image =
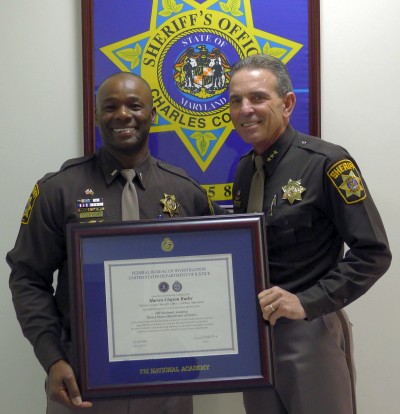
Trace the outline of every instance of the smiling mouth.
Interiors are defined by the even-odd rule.
[[[261,122],[259,121],[254,121],[252,122],[246,122],[241,124],[242,127],[251,127],[255,125],[257,125]]]
[[[132,126],[131,128],[113,128],[113,131],[116,133],[131,133],[135,130]]]

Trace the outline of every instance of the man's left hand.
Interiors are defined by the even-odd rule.
[[[307,315],[297,296],[279,287],[275,286],[275,287],[262,291],[258,296],[260,306],[265,320],[269,321],[272,326],[274,326],[277,320],[282,317],[295,320],[305,319]]]

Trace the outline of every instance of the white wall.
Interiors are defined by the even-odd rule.
[[[1,412],[5,414],[45,414],[44,385],[44,371],[36,361],[30,346],[22,335],[13,310],[8,285],[9,269],[4,260],[7,251],[13,246],[26,201],[36,181],[44,172],[56,170],[66,158],[77,156],[83,151],[82,138],[82,110],[80,16],[80,0],[14,0],[1,3],[0,20],[0,52],[1,56],[0,99],[0,162],[1,192],[0,217],[0,272],[2,281],[0,291],[0,324],[1,328],[0,351],[0,390]]]
[[[383,0],[378,2],[371,0],[322,0],[321,26],[322,36],[322,126],[324,138],[342,144],[356,157],[384,221],[392,248],[393,260],[390,270],[366,295],[347,308],[354,325],[358,388],[359,414],[385,413],[394,414],[399,412],[397,397],[400,371],[400,333],[399,329],[400,311],[398,296],[400,285],[399,273],[400,227],[398,216],[400,201],[395,185],[399,163],[399,127],[400,103],[398,98],[400,94],[400,55],[398,51],[398,41],[400,37],[400,3],[396,0]]]
[[[398,293],[400,289],[398,256],[400,227],[397,213],[400,209],[400,197],[397,190],[399,132],[396,128],[400,110],[398,98],[400,90],[400,57],[397,46],[400,35],[400,3],[396,0],[321,0],[322,90],[322,129],[324,138],[343,145],[356,157],[382,215],[390,238],[394,259],[391,269],[367,295],[347,308],[354,324],[358,386],[359,412],[363,414],[396,414],[400,365],[398,353],[400,346]],[[57,169],[65,159],[82,154],[82,98],[80,43],[80,0],[14,0],[3,3],[0,15],[1,89],[0,110],[0,152],[2,160],[0,167],[2,201],[0,207],[0,254],[2,258],[14,243],[24,205],[35,182],[45,172]],[[3,259],[0,264],[3,283],[0,292],[0,325],[2,329],[0,344],[0,397],[2,412],[16,414],[40,414],[46,412],[43,388],[44,374],[35,359],[28,343],[22,336],[15,318],[8,288],[9,270]],[[223,396],[202,396],[196,398],[196,413],[223,414],[242,414],[240,394]]]

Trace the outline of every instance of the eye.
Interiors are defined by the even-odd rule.
[[[139,104],[137,103],[133,103],[129,105],[129,109],[135,111],[137,111],[141,109],[143,107]]]
[[[259,94],[255,94],[253,98],[254,102],[261,102],[265,100],[265,99],[264,95]]]
[[[231,105],[238,104],[240,102],[240,98],[235,96],[231,96],[233,97],[230,97],[229,101]]]
[[[112,104],[108,104],[110,105],[105,105],[107,106],[103,107],[103,111],[106,112],[111,112],[115,111],[116,107],[116,106]]]

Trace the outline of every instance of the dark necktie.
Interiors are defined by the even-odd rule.
[[[137,194],[135,186],[132,182],[137,173],[132,169],[125,169],[121,171],[121,175],[126,179],[126,183],[123,190],[122,195],[121,201],[122,211],[122,221],[131,220],[139,220],[139,207]]]
[[[264,162],[262,156],[256,155],[254,159],[256,170],[253,176],[251,184],[248,204],[247,211],[248,213],[259,212],[263,212],[264,188],[265,177],[264,166]]]

